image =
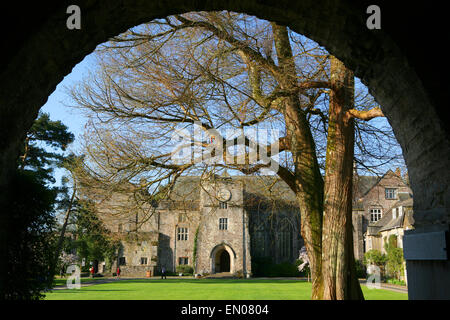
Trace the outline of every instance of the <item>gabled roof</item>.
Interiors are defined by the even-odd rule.
[[[393,171],[389,169],[389,170],[380,177],[376,176],[367,176],[373,179],[370,180],[372,182],[371,186],[363,193],[361,197],[363,197],[369,193],[375,186],[379,184],[379,182],[383,180],[386,175],[391,174],[396,175]]]
[[[403,225],[403,221],[404,215],[402,215],[394,219],[392,219],[378,231],[381,231],[379,232],[397,228],[401,228]],[[391,213],[391,218],[392,218],[392,214]]]
[[[244,193],[255,195],[262,198],[267,197],[273,199],[281,200],[285,202],[292,202],[296,204],[296,197],[294,193],[285,182],[276,176],[231,176],[227,175],[219,178],[226,178],[236,182],[242,182],[244,185]],[[198,176],[183,176],[178,178],[172,191],[170,198],[170,200],[200,200],[200,192],[203,186],[211,182],[207,180],[203,180]]]
[[[364,196],[379,182],[381,178],[377,176],[356,176],[354,180],[355,192],[356,196],[360,198]]]

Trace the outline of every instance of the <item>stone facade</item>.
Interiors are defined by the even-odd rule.
[[[121,248],[118,253],[118,261],[123,275],[144,276],[149,271],[153,274],[158,273],[163,266],[168,271],[175,272],[178,265],[185,264],[193,267],[195,273],[210,274],[222,272],[241,273],[245,276],[251,275],[252,258],[271,258],[274,263],[295,262],[303,242],[300,233],[300,214],[294,194],[284,182],[274,177],[215,176],[202,181],[199,177],[181,177],[176,184],[169,199],[160,201],[155,206],[147,205],[138,210],[132,206],[126,195],[117,195],[99,208],[100,214],[109,230],[117,234],[121,241]],[[388,171],[381,177],[355,175],[353,213],[354,247],[355,259],[362,260],[366,251],[382,248],[382,238],[379,233],[381,227],[386,226],[392,217],[392,208],[406,197],[411,198],[411,190],[399,172]],[[116,270],[117,264],[112,269]]]
[[[204,181],[197,177],[183,177],[178,180],[171,194],[170,199],[161,201],[152,208],[149,204],[144,210],[147,214],[135,213],[127,207],[128,199],[124,196],[118,196],[99,207],[100,215],[109,229],[121,238],[121,248],[118,253],[118,261],[122,274],[126,276],[145,276],[149,270],[152,274],[158,273],[163,266],[167,271],[175,272],[178,265],[186,264],[193,267],[195,273],[208,274],[226,272],[251,276],[252,257],[271,257],[274,263],[287,262],[294,262],[303,243],[300,234],[300,214],[292,191],[279,179],[272,177],[219,177],[215,176]],[[118,211],[125,212],[119,215]]]

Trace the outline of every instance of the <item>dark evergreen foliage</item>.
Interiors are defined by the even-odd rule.
[[[9,204],[5,209],[10,214],[9,225],[5,229],[9,233],[5,239],[8,239],[6,257],[8,265],[1,294],[1,298],[14,300],[19,299],[33,300],[42,298],[42,292],[50,288],[53,281],[53,274],[49,267],[53,256],[55,219],[53,213],[53,207],[56,197],[56,192],[44,186],[34,172],[26,170],[21,170],[16,173],[8,193]]]

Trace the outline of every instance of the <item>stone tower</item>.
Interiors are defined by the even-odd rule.
[[[206,272],[210,273],[229,272],[233,274],[241,272],[244,276],[251,275],[250,242],[247,211],[244,208],[244,200],[243,193],[244,187],[242,181],[232,181],[231,177],[225,175],[220,177],[214,176],[204,186],[200,192],[200,219],[198,225],[197,242],[196,244],[197,248],[196,271],[202,273]]]

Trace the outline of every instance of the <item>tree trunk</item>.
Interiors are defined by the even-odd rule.
[[[61,230],[55,249],[54,255],[50,267],[51,273],[53,277],[56,273],[57,275],[56,269],[56,265],[57,267],[59,257],[61,253],[64,240],[65,233],[67,228],[71,212],[75,202],[76,198],[76,193],[77,191],[75,179],[73,179],[73,190],[70,201],[66,210],[64,221]]]
[[[294,177],[296,188],[295,190],[301,213],[301,233],[309,256],[312,284],[312,299],[319,299],[322,286],[321,268],[322,240],[323,189],[323,179],[319,167],[316,155],[316,148],[309,124],[295,89],[297,85],[297,76],[295,68],[295,63],[290,44],[288,32],[286,27],[272,23],[272,28],[279,66],[282,71],[283,76],[278,79],[280,86],[287,91],[292,90],[293,94],[284,100],[283,111],[286,128],[286,136],[289,142],[295,168]]]
[[[330,66],[331,72],[331,88],[329,108],[329,121],[326,160],[322,243],[322,264],[323,290],[322,299],[340,300],[355,299],[364,299],[356,274],[353,245],[352,208],[352,189],[354,146],[354,120],[347,111],[352,108],[354,101],[354,74],[344,66],[341,62],[332,56]]]

